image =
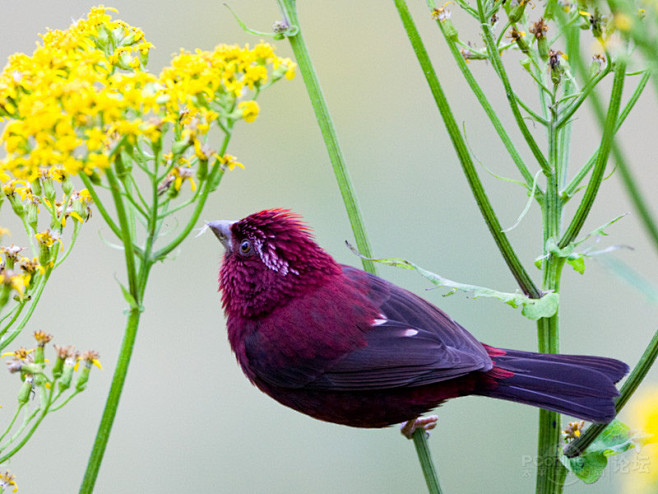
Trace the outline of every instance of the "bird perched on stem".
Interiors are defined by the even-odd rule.
[[[616,384],[629,369],[619,360],[594,356],[545,354],[497,348],[481,343],[443,311],[410,292],[362,270],[339,264],[313,240],[312,233],[299,216],[288,210],[275,209],[258,212],[238,221],[219,221],[207,223],[225,248],[219,279],[230,344],[244,373],[259,389],[286,406],[318,419],[351,426],[372,428],[410,421],[447,400],[464,395],[480,395],[532,405],[594,422],[610,422],[615,415]]]

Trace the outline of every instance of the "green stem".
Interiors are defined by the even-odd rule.
[[[533,175],[528,169],[506,130],[482,89],[473,75],[464,58],[461,54],[455,42],[447,35],[442,22],[439,20],[436,21],[440,29],[457,65],[466,81],[491,122],[501,141],[524,179],[529,190],[532,189],[535,180]],[[540,204],[543,199],[543,191],[537,186],[535,194],[536,199]],[[428,0],[428,6],[432,9],[436,8],[436,2],[433,0]]]
[[[658,357],[658,329],[654,334],[649,344],[638,362],[624,383],[620,390],[620,395],[616,401],[616,410],[618,414],[621,411],[646,376]],[[564,454],[568,457],[573,457],[582,454],[586,449],[607,426],[609,424],[594,424],[587,428],[585,432],[577,439],[568,444],[564,450]]]
[[[597,159],[593,169],[591,177],[582,200],[566,231],[559,242],[558,247],[563,248],[571,243],[579,233],[590,211],[603,178],[615,131],[621,102],[621,98],[625,76],[626,62],[621,58],[616,62],[615,73],[609,107],[602,134],[601,141],[597,155]]]
[[[373,257],[358,203],[337,136],[318,78],[305,42],[297,15],[296,0],[277,0],[281,10],[285,18],[295,30],[288,33],[288,39],[298,64],[328,152],[353,232],[358,250],[367,258]],[[376,273],[375,264],[371,261],[362,258],[362,263],[365,270],[371,273]]]
[[[483,34],[483,38],[487,47],[489,58],[504,87],[508,101],[518,127],[527,143],[537,162],[546,176],[550,175],[552,171],[547,159],[543,154],[527,126],[523,117],[520,112],[518,103],[496,46],[489,20],[486,16],[485,9],[483,0],[478,0],[478,6],[479,18]]]
[[[4,456],[0,457],[0,464],[4,463],[21,449],[27,443],[41,423],[48,413],[51,402],[52,395],[55,389],[51,388],[45,401],[46,401],[45,406],[42,402],[43,410],[42,408],[37,419],[28,432],[14,448]]]
[[[31,298],[27,311],[17,326],[13,329],[11,333],[2,339],[0,343],[0,349],[4,349],[19,335],[30,319],[36,307],[48,280],[52,272],[52,268],[46,270],[39,284],[34,292],[30,294]],[[4,332],[11,326],[18,317],[21,312],[19,311],[12,319],[12,320],[3,331]]]
[[[426,482],[429,494],[441,494],[441,489],[438,480],[438,476],[431,455],[426,438],[427,434],[425,430],[420,427],[413,432],[413,441]]]
[[[94,444],[80,490],[80,494],[92,494],[103,458],[116,414],[120,398],[127,373],[136,338],[141,311],[138,307],[132,306],[129,312],[125,332],[111,386]]]
[[[12,419],[8,425],[5,431],[0,437],[0,442],[2,442],[9,432],[10,432],[14,425],[20,413],[25,405],[25,403],[21,403],[17,408],[17,409]],[[0,452],[2,452],[10,443],[9,441],[9,443],[3,447],[0,443]]]
[[[118,238],[122,237],[121,231],[107,210],[102,203],[89,177],[85,173],[80,173],[79,176],[90,194],[96,207],[106,223]]]
[[[218,185],[224,173],[218,161],[210,171],[206,182],[188,222],[183,230],[177,236],[174,240],[154,253],[152,257],[155,260],[161,260],[178,246],[189,234],[195,226],[202,211],[208,196],[214,186]]]
[[[502,228],[482,185],[462,135],[457,124],[422,41],[404,0],[394,0],[406,32],[423,71],[454,147],[479,208],[496,243],[504,259],[517,282],[525,294],[534,298],[539,298],[542,293],[535,285],[518,258]]]

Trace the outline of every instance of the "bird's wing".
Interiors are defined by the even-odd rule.
[[[371,390],[423,385],[448,380],[476,371],[488,371],[492,366],[491,360],[483,346],[468,332],[443,312],[419,297],[382,279],[354,268],[344,267],[343,272],[347,281],[341,289],[330,293],[317,292],[302,301],[284,317],[271,320],[245,339],[245,349],[250,367],[257,376],[270,384],[283,387],[322,390]]]
[[[395,387],[424,385],[455,378],[476,371],[486,371],[492,368],[492,362],[483,346],[473,336],[446,314],[423,299],[410,292],[379,278],[350,267],[344,267],[343,272],[349,278],[368,288],[368,298],[375,302],[380,312],[380,317],[375,320],[372,329],[366,333],[366,346],[352,351],[336,362],[314,381],[308,384],[307,388],[344,390],[367,389],[378,389]]]

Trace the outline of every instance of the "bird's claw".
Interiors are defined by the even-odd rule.
[[[432,416],[421,417],[405,422],[401,427],[401,433],[410,440],[414,433],[417,429],[423,429],[427,435],[430,430],[434,429],[438,421],[438,416],[434,415],[430,415]]]

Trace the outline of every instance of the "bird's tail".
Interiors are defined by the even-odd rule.
[[[547,354],[501,349],[486,346],[487,350],[494,363],[494,368],[485,374],[486,378],[476,394],[527,404],[577,417],[588,421],[606,423],[611,421],[615,415],[615,399],[619,394],[614,385],[630,370],[625,363],[611,358],[575,355]]]

